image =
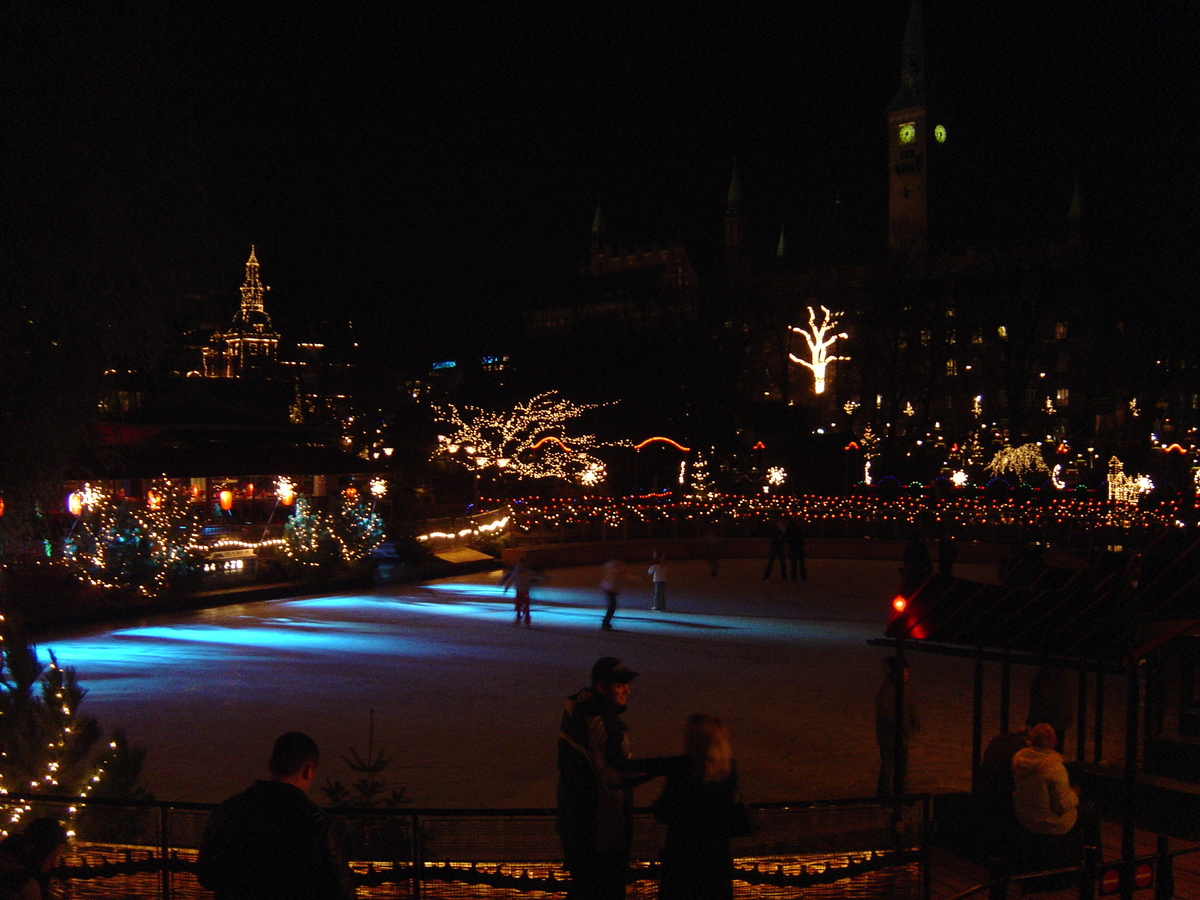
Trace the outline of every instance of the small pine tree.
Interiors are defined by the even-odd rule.
[[[340,563],[341,555],[332,525],[323,513],[313,510],[307,497],[298,494],[295,501],[295,509],[285,525],[285,544],[287,552],[292,561],[304,569],[319,570],[334,568]]]
[[[692,498],[702,501],[711,499],[713,492],[713,481],[708,459],[705,455],[698,453],[696,458],[691,467],[690,489]]]
[[[346,563],[352,566],[364,559],[384,541],[384,524],[382,518],[374,512],[373,505],[360,500],[343,502],[333,519],[332,530],[340,545],[341,552]]]
[[[137,783],[146,750],[130,746],[121,731],[114,734],[113,742],[100,747],[101,730],[95,718],[80,715],[79,708],[86,693],[78,683],[73,667],[61,667],[52,651],[47,665],[39,661],[36,648],[0,616],[0,747],[0,786],[4,793],[25,794],[43,793],[84,797],[96,793],[103,784],[107,796],[128,797],[146,796]],[[105,774],[113,768],[121,773],[119,783],[105,785]],[[14,810],[8,822],[17,822],[20,810]]]
[[[387,794],[389,785],[379,777],[393,761],[382,747],[376,752],[373,745],[374,713],[373,707],[369,713],[368,741],[365,756],[359,754],[358,750],[350,748],[347,755],[341,755],[341,759],[351,771],[361,776],[348,787],[336,780],[327,777],[321,789],[335,806],[363,808],[392,807],[409,802],[403,787],[394,788]]]

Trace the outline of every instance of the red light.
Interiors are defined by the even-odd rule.
[[[896,612],[903,612],[907,605],[907,601],[905,597],[901,595],[897,595],[892,602],[892,605]]]

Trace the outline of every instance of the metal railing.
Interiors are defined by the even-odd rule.
[[[474,810],[382,810],[330,809],[346,839],[361,898],[515,898],[529,896],[554,899],[565,895],[566,882],[552,809]],[[753,805],[760,830],[752,837],[735,841],[735,898],[828,898],[848,896],[908,900],[928,899],[930,797],[920,794],[886,805],[874,800]],[[47,815],[70,821],[76,836],[57,875],[64,881],[64,895],[76,898],[122,897],[155,900],[210,897],[195,879],[195,865],[210,804],[154,802],[132,803],[98,800],[7,796],[3,807],[22,802],[31,809],[26,815]],[[663,829],[643,810],[637,811],[628,898],[654,898],[657,893],[657,855]]]

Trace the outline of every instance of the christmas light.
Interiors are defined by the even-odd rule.
[[[453,404],[432,407],[437,420],[453,427],[452,433],[440,437],[438,446],[431,458],[450,460],[476,471],[493,466],[512,472],[519,478],[557,478],[579,482],[587,472],[592,479],[603,469],[603,464],[592,452],[600,446],[627,446],[627,444],[604,444],[591,434],[571,435],[566,434],[566,423],[603,404],[577,404],[558,397],[557,392],[545,392],[509,411],[489,411],[474,407],[459,408]]]
[[[1003,446],[994,456],[985,468],[994,475],[998,476],[1006,472],[1010,472],[1020,477],[1033,472],[1049,473],[1049,469],[1042,457],[1040,445],[1033,443],[1028,443],[1017,447]]]
[[[639,443],[634,445],[634,449],[639,451],[651,443],[665,443],[670,445],[683,452],[690,452],[690,448],[684,446],[669,438],[661,436],[657,436],[648,438]],[[762,449],[761,443],[754,449]]]
[[[849,338],[847,333],[830,333],[836,328],[841,312],[833,313],[825,306],[820,307],[823,314],[821,324],[817,322],[814,307],[808,306],[809,319],[807,330],[798,326],[791,326],[791,331],[802,336],[808,346],[809,358],[805,359],[789,353],[789,357],[793,363],[803,365],[814,374],[814,393],[821,394],[825,391],[828,364],[837,361],[848,361],[849,357],[833,356],[829,355],[829,350],[837,340]]]
[[[1136,504],[1140,494],[1147,493],[1153,490],[1153,483],[1147,475],[1130,476],[1125,474],[1123,465],[1117,457],[1113,456],[1110,460],[1108,470],[1107,480],[1108,498],[1115,503],[1128,505]]]
[[[775,486],[780,486],[784,484],[787,478],[786,471],[780,466],[770,467],[767,471],[767,480],[770,485]]]

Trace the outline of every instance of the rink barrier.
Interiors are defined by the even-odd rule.
[[[567,883],[552,809],[341,809],[328,810],[344,833],[358,884],[358,897],[384,900],[534,897],[549,900],[565,897]],[[885,805],[876,799],[752,804],[759,830],[753,837],[735,840],[734,898],[822,899],[840,897],[928,900],[931,796],[914,794]],[[211,804],[154,801],[128,802],[6,795],[2,804],[6,811],[23,804],[27,816],[53,816],[70,824],[75,836],[55,877],[66,880],[71,898],[123,897],[133,900],[210,897],[195,879],[196,858]],[[629,898],[649,900],[657,895],[658,853],[664,829],[643,808],[636,812]]]

